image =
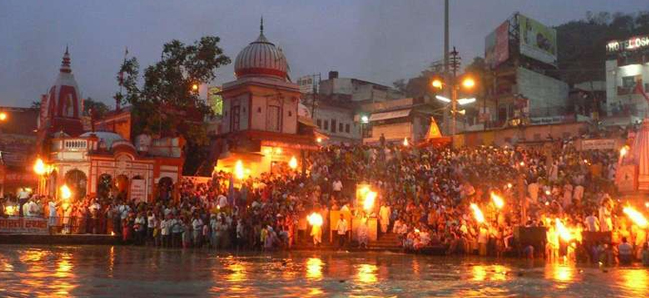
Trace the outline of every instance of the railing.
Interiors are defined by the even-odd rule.
[[[65,151],[82,151],[87,150],[88,146],[88,144],[87,140],[81,139],[67,139],[63,141],[63,148],[61,148]]]

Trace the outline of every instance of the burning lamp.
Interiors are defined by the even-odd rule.
[[[297,169],[298,165],[298,164],[297,160],[295,156],[292,156],[288,164],[291,169],[293,170]]]
[[[629,147],[630,146],[626,145],[624,146],[620,149],[620,158],[624,158],[624,156],[628,155]]]
[[[0,112],[0,121],[6,121],[8,117],[7,113],[5,112]]]
[[[409,146],[409,143],[407,137],[405,139],[404,137],[403,146],[407,146],[405,147]]]
[[[491,198],[494,204],[498,209],[502,209],[504,206],[504,202],[503,198],[498,195],[494,192],[491,192]]]
[[[311,226],[315,226],[318,227],[322,226],[323,222],[323,218],[322,217],[319,213],[314,212],[307,216],[307,220]]]
[[[648,225],[647,219],[643,216],[644,215],[633,208],[628,206],[623,208],[623,212],[638,226],[643,229],[647,227]]]
[[[244,166],[243,168],[243,163],[241,160],[237,160],[236,164],[235,162],[235,167],[234,171],[235,177],[236,178],[240,180],[244,179],[245,175]]]
[[[474,215],[475,218],[478,223],[483,223],[485,220],[484,216],[480,208],[474,203],[473,202],[470,206],[473,211]]]
[[[42,175],[46,174],[47,170],[47,168],[45,164],[41,158],[38,158],[35,163],[33,167],[34,172],[38,175],[42,176]]]
[[[72,195],[72,193],[70,189],[67,185],[62,185],[60,189],[60,195],[62,199],[66,200],[66,201],[70,199]]]

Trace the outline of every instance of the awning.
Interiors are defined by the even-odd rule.
[[[407,109],[405,110],[391,111],[389,112],[375,113],[370,116],[369,121],[376,121],[392,119],[401,118],[406,117],[410,115],[411,109]]]

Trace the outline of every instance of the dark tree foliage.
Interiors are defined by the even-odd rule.
[[[91,97],[89,97],[83,101],[83,114],[89,117],[92,111],[92,116],[96,118],[100,118],[110,111],[110,109],[105,103],[93,100]]]
[[[203,120],[213,112],[191,86],[209,83],[215,79],[217,69],[230,63],[230,58],[224,55],[223,51],[218,45],[220,38],[213,36],[206,36],[190,45],[174,40],[164,45],[160,61],[146,68],[143,77],[143,85],[139,85],[139,64],[135,57],[125,60],[120,69],[117,79],[125,90],[125,94],[119,93],[114,97],[122,103],[132,104],[135,123],[133,123],[134,136],[143,133],[165,136],[181,136],[188,142],[184,152],[186,158],[184,174],[194,175],[202,162],[207,158],[209,139],[206,132],[206,127]]]
[[[573,21],[557,26],[558,65],[561,76],[567,83],[572,84],[593,80],[605,80],[605,66],[606,56],[605,47],[608,42],[615,39],[622,39],[637,35],[649,34],[649,12],[644,11],[634,14],[612,13],[604,12],[596,13],[588,12],[584,19]]]

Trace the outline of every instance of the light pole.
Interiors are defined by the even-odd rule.
[[[441,101],[446,102],[451,104],[450,111],[452,116],[451,125],[451,136],[454,136],[456,133],[456,116],[458,113],[463,114],[465,112],[457,110],[457,105],[464,105],[472,103],[477,100],[474,98],[466,98],[458,99],[458,91],[462,88],[469,90],[475,86],[475,80],[469,76],[465,76],[462,80],[451,79],[451,84],[445,84],[442,80],[438,79],[434,79],[432,82],[432,87],[439,89],[443,89],[445,85],[451,89],[451,99],[441,96],[437,95],[436,98]]]

